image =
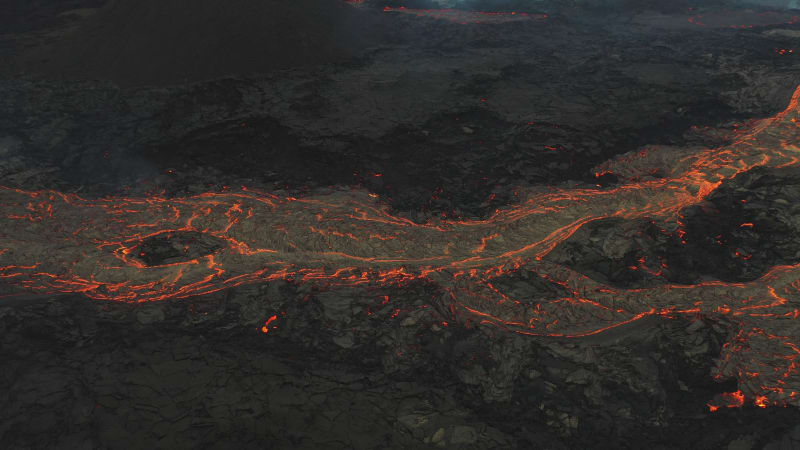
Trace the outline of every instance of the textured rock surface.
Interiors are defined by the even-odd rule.
[[[792,369],[794,351],[752,328],[795,333],[794,321],[748,315],[747,302],[762,301],[772,266],[797,264],[796,168],[775,168],[789,160],[756,161],[757,168],[735,177],[724,169],[740,160],[720,153],[710,168],[726,179],[704,201],[680,210],[679,224],[654,217],[601,218],[581,227],[540,261],[492,277],[491,288],[468,277],[407,280],[400,286],[377,281],[330,287],[312,271],[142,305],[89,299],[85,294],[42,294],[21,289],[11,278],[0,286],[0,440],[10,448],[790,448],[798,442],[796,408],[760,408],[752,403],[780,372],[747,375],[766,368]],[[105,222],[73,235],[68,232],[86,204],[113,204],[112,198],[155,195],[164,200],[130,206],[160,218],[172,205],[168,202],[211,192],[227,201],[243,186],[281,198],[333,197],[375,206],[376,196],[399,223],[419,224],[488,219],[497,210],[552,193],[549,185],[565,192],[611,190],[638,182],[659,183],[686,168],[673,158],[724,147],[761,122],[750,121],[776,115],[787,103],[800,78],[795,52],[798,24],[774,24],[741,29],[723,26],[748,16],[716,14],[713,28],[687,20],[712,11],[646,11],[628,17],[551,12],[550,17],[463,25],[422,15],[386,12],[385,38],[347,64],[234,77],[170,88],[121,88],[107,81],[39,82],[29,75],[0,81],[0,185],[31,191],[45,188],[86,197],[86,204],[62,204],[53,212],[73,218],[52,230],[86,242],[126,223]],[[563,316],[553,330],[585,327],[584,309],[554,303],[577,292],[635,312],[704,300],[695,313],[655,314],[585,339],[522,337],[450,308],[449,288],[464,305],[508,313],[535,314],[521,306],[539,306]],[[175,276],[174,268],[158,267],[200,259],[205,263],[231,242],[197,229],[143,238],[129,260]],[[294,244],[310,251],[347,242],[346,236],[297,233],[300,228],[317,222],[315,206],[285,234],[302,237]],[[5,192],[3,208],[31,216],[48,215],[46,205],[17,201],[27,194]],[[28,235],[31,246],[15,246],[14,261],[49,242],[30,225],[6,240]],[[480,233],[466,234],[454,244],[452,257],[471,255],[481,245]],[[5,35],[0,39],[0,58],[12,45],[34,45],[48,35]],[[249,216],[225,203],[213,206],[222,230],[230,218]],[[89,257],[67,269],[83,275],[106,277]],[[678,302],[665,286],[704,283]],[[527,304],[510,308],[494,305],[498,292]],[[443,248],[411,246],[408,255],[442,254]],[[769,306],[790,313],[795,299],[776,288],[787,304]],[[116,291],[87,287],[89,296],[114,298]],[[487,241],[485,251],[495,254],[512,243]],[[52,261],[76,248],[59,247],[48,253]],[[655,303],[646,305],[633,289],[646,289]],[[740,390],[748,402],[740,409],[731,393]],[[236,267],[233,253],[217,261]],[[786,362],[781,366],[758,366],[764,360]],[[693,179],[698,192],[711,180]],[[35,269],[3,270],[4,276]],[[376,245],[381,253],[402,249]],[[239,238],[255,231],[234,229]],[[503,230],[510,237],[525,227]]]

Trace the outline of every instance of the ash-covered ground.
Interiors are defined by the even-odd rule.
[[[98,11],[101,1],[33,2],[0,19],[0,186],[28,191],[49,190],[88,198],[173,198],[246,189],[299,199],[342,188],[370,192],[396,217],[417,224],[483,220],[522,201],[526,192],[546,192],[549,188],[614,189],[630,181],[594,169],[615,157],[652,145],[684,149],[725,147],[760,120],[783,112],[800,82],[800,11],[748,7],[716,2],[674,4],[615,2],[479,2],[457,9],[445,2],[310,1],[167,2],[149,5],[119,0]],[[727,342],[735,342],[735,317],[704,314],[654,315],[592,336],[577,338],[524,336],[453,312],[444,287],[424,277],[405,282],[340,287],[288,277],[151,302],[113,301],[114,292],[58,293],[38,291],[0,269],[0,440],[3,448],[323,448],[578,449],[582,448],[727,449],[800,448],[800,413],[796,406],[759,405],[757,398],[717,409],[712,400],[742,390],[741,379],[714,376]],[[773,267],[800,263],[800,168],[789,165],[752,169],[725,181],[702,201],[681,211],[679,227],[665,229],[647,218],[594,220],[580,228],[546,255],[547,260],[619,289],[641,289],[668,284],[745,283],[758,279]],[[147,239],[136,250],[145,266],[167,265],[213,253],[226,244],[196,231]],[[546,300],[563,296],[565,287],[523,265],[492,280],[493,286],[513,298]],[[0,242],[14,241],[6,226]]]

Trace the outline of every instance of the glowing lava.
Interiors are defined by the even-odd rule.
[[[247,283],[284,279],[328,285],[400,284],[420,277],[440,284],[456,319],[476,321],[527,335],[581,338],[651,316],[698,315],[725,316],[739,327],[731,341],[725,345],[715,376],[738,378],[740,393],[720,402],[744,398],[761,406],[793,404],[800,407],[800,362],[798,308],[800,301],[800,264],[774,267],[760,279],[746,283],[710,282],[629,290],[612,288],[542,258],[587,223],[607,218],[648,218],[664,223],[677,221],[680,210],[703,200],[726,180],[757,167],[780,168],[797,166],[800,158],[799,86],[786,110],[772,118],[757,122],[731,145],[713,149],[652,147],[626,154],[597,168],[597,174],[614,173],[623,181],[619,187],[604,189],[564,189],[530,192],[519,206],[497,211],[488,220],[436,221],[420,225],[393,215],[368,192],[343,191],[307,198],[282,197],[250,189],[177,198],[162,197],[85,199],[73,194],[0,188],[0,279],[26,290],[45,293],[78,292],[97,300],[143,302],[205,294]],[[490,280],[523,265],[567,289],[571,295],[544,303],[529,303],[529,299],[513,299],[496,289]],[[150,266],[138,257],[152,241],[181,243],[197,240],[199,235],[210,242],[205,253]],[[663,178],[649,177],[654,170]]]

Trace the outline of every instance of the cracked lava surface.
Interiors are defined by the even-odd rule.
[[[759,406],[800,405],[800,329],[797,322],[800,299],[800,264],[777,266],[755,281],[743,283],[709,281],[693,285],[669,285],[640,289],[621,289],[602,284],[542,258],[587,223],[608,218],[648,218],[666,228],[680,227],[681,209],[699,203],[724,182],[754,168],[797,166],[800,161],[800,86],[786,109],[774,117],[759,121],[729,145],[718,148],[646,148],[598,165],[596,175],[613,173],[623,181],[614,188],[558,188],[528,193],[518,206],[497,211],[488,220],[441,220],[420,224],[392,215],[374,194],[358,191],[339,191],[304,198],[282,197],[249,189],[176,198],[157,197],[85,199],[73,194],[0,188],[2,230],[0,234],[0,278],[23,291],[39,293],[81,293],[96,300],[144,302],[206,294],[242,284],[284,279],[326,286],[400,284],[419,278],[435,282],[444,290],[441,301],[460,321],[474,321],[527,335],[584,339],[649,316],[701,315],[726,317],[738,326],[719,358],[715,377],[738,379],[739,390],[710,400],[709,409],[753,403]],[[491,280],[522,265],[572,292],[569,296],[537,303],[507,296],[493,285]],[[186,257],[163,261],[148,259],[148,245],[176,237],[174,253]]]

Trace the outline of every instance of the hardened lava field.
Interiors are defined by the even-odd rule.
[[[591,2],[311,1],[306,5],[250,0],[234,7],[207,1],[144,6],[125,0],[81,4],[76,0],[67,6],[19,7],[0,42],[0,251],[0,397],[0,440],[10,448],[673,448],[768,449],[800,446],[800,217],[800,100],[797,11],[787,7],[676,4],[596,5]]]

